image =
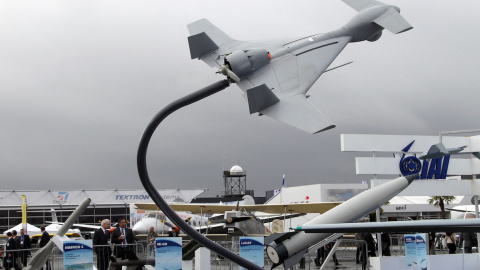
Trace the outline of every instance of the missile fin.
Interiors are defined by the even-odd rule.
[[[273,234],[272,234],[266,237],[264,241],[266,243],[270,243],[274,242],[276,243],[280,243],[287,239],[291,238],[293,236],[299,232],[297,231],[292,231],[292,232]]]
[[[284,269],[287,269],[296,264],[304,257],[308,250],[308,248],[306,248],[298,252],[292,256],[291,256],[283,262],[284,266]]]

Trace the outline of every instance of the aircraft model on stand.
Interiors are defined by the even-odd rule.
[[[278,204],[244,205],[198,204],[182,204],[174,203],[169,205],[173,210],[177,211],[177,215],[186,220],[188,224],[196,229],[209,234],[214,234],[227,233],[229,228],[234,229],[234,235],[250,235],[254,234],[263,235],[267,234],[265,228],[264,224],[277,220],[289,219],[303,215],[307,213],[323,213],[342,203],[340,202],[327,202],[325,203],[312,203]],[[150,227],[154,227],[157,233],[168,232],[173,224],[162,212],[150,212],[138,222],[134,225],[133,230],[136,234],[147,234]],[[140,203],[135,206],[140,209],[147,210],[158,211],[158,207],[154,204],[148,203]],[[214,215],[210,217],[203,217],[202,214]]]
[[[444,143],[437,143],[439,144],[432,145],[429,150],[424,152],[420,154],[418,158],[422,160],[428,160],[432,159],[446,156],[450,155],[457,154],[464,150],[467,146],[458,147],[454,148],[447,148],[442,144]]]
[[[239,86],[248,102],[250,114],[256,113],[267,116],[312,134],[324,131],[336,127],[332,122],[307,100],[306,93],[323,73],[333,69],[326,70],[348,43],[364,41],[376,41],[382,36],[382,30],[386,29],[395,34],[404,32],[413,28],[399,13],[398,7],[371,0],[342,0],[347,4],[359,12],[354,17],[342,27],[326,33],[297,38],[286,39],[280,42],[266,41],[241,41],[233,39],[207,20],[203,19],[187,25],[191,36],[188,39],[192,59],[197,58],[211,66],[218,69],[217,73],[224,74],[231,82],[235,82]]]

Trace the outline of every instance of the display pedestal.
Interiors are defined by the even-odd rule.
[[[429,269],[478,269],[480,262],[480,254],[476,253],[472,254],[463,254],[429,255],[427,256]],[[390,257],[373,257],[369,258],[371,267],[372,270],[400,270],[407,269],[405,260],[405,256],[392,256]]]
[[[203,270],[210,269],[210,250],[204,247],[199,247],[195,252],[195,270]]]
[[[193,261],[191,260],[187,260],[189,261],[182,261],[182,270],[193,270]]]

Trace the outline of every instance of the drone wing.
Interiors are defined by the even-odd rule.
[[[246,205],[239,205],[240,208],[248,212],[260,212],[272,214],[297,213],[323,213],[341,204],[341,202],[322,202],[318,203],[304,203],[282,204],[268,204]],[[218,214],[223,214],[227,211],[232,211],[236,209],[234,205],[204,204],[188,204],[176,203],[174,204],[169,204],[173,210],[183,212]],[[136,203],[135,205],[138,209],[149,210],[156,210],[159,208],[153,203]]]
[[[350,37],[342,37],[315,41],[310,37],[272,42],[240,41],[233,39],[207,20],[202,19],[187,26],[191,35],[188,39],[192,59],[197,58],[206,62],[209,66],[219,68],[225,65],[225,60],[228,55],[238,51],[246,51],[259,48],[266,50],[271,56],[271,61],[266,65],[238,81],[237,85],[245,92],[244,96],[249,104],[250,114],[258,113],[272,118],[312,134],[336,127],[326,116],[306,99],[306,93],[316,81],[321,76],[350,40]]]

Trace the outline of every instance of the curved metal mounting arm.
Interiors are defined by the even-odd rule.
[[[190,226],[171,209],[169,205],[166,203],[153,185],[149,177],[146,162],[146,158],[148,145],[153,134],[160,123],[169,115],[177,110],[218,92],[228,87],[230,83],[226,79],[210,85],[171,103],[157,113],[147,126],[141,139],[137,154],[137,167],[140,179],[145,189],[155,203],[171,221],[177,225],[182,230],[193,239],[205,247],[227,258],[241,266],[248,269],[261,270],[262,268],[228,250],[215,243],[199,233]]]

